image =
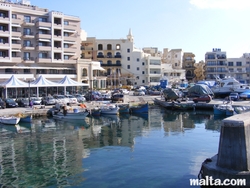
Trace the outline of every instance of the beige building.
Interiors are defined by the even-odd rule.
[[[183,57],[183,61],[182,65],[184,70],[186,71],[186,75],[185,75],[187,80],[191,82],[192,82],[194,77],[195,77],[194,71],[195,69],[194,65],[195,63],[195,58],[194,60],[195,55],[192,53],[188,52],[184,52]]]
[[[0,82],[6,81],[8,79],[14,74],[18,79],[30,82],[42,75],[45,78],[51,81],[58,81],[67,76],[76,81],[90,84],[91,89],[96,88],[106,88],[106,77],[103,76],[103,70],[100,66],[100,62],[90,61],[87,59],[80,59],[81,55],[81,41],[86,39],[86,32],[81,30],[80,25],[81,21],[79,17],[66,15],[60,12],[54,11],[50,11],[45,8],[41,8],[32,5],[27,1],[21,1],[17,3],[5,2],[0,2]],[[88,74],[85,73],[87,69]]]

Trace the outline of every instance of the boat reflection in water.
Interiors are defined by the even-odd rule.
[[[174,183],[184,181],[182,177],[193,177],[193,174],[190,175],[190,168],[194,171],[198,173],[201,164],[198,160],[199,167],[195,170],[191,158],[197,154],[189,153],[183,156],[183,151],[190,152],[190,150],[198,152],[199,144],[195,142],[197,146],[190,149],[187,143],[194,141],[196,134],[191,133],[198,126],[200,126],[212,123],[212,118],[211,114],[195,112],[175,112],[164,110],[156,107],[147,114],[126,115],[108,115],[97,117],[86,117],[84,121],[62,121],[51,119],[44,119],[38,118],[32,120],[32,124],[20,124],[20,127],[23,132],[18,132],[16,127],[12,127],[4,125],[0,125],[0,147],[1,159],[0,184],[4,187],[41,187],[102,187],[101,185],[108,187],[122,187],[122,183],[126,182],[127,187],[134,187],[135,184],[143,187],[147,187],[147,182],[144,177],[150,177],[154,174],[151,185],[165,185],[164,187],[174,187]],[[135,181],[131,181],[131,176],[126,175],[136,173]],[[197,156],[203,160],[211,154],[206,157],[204,153]],[[188,134],[188,136],[184,138],[178,135]],[[213,129],[209,124],[208,129]],[[184,182],[190,182],[186,178]],[[199,129],[199,136],[202,129]],[[30,134],[21,134],[25,132]],[[155,184],[153,181],[156,178]]]

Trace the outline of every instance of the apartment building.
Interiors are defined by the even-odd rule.
[[[207,52],[205,55],[205,60],[206,68],[205,72],[207,81],[208,80],[215,80],[216,75],[217,76],[221,77],[219,78],[233,77],[242,83],[249,84],[250,84],[250,76],[249,78],[250,72],[250,54],[248,53],[244,53],[242,57],[236,58],[227,58],[227,56],[226,52],[222,52],[220,48],[214,48],[213,47],[212,52]]]
[[[76,80],[76,61],[80,55],[80,35],[81,31],[80,26],[80,18],[66,15],[62,13],[31,5],[26,1],[21,1],[18,3],[5,2],[0,2],[0,80],[5,80],[13,74],[17,74],[17,77],[24,79],[31,79],[36,78],[42,75],[47,78],[53,80],[58,80],[67,75]]]
[[[184,52],[183,57],[183,61],[182,66],[184,67],[182,67],[186,72],[185,76],[188,81],[192,82],[194,77],[195,77],[194,71],[195,69],[194,65],[195,61],[194,57],[196,56],[192,53],[188,52]]]

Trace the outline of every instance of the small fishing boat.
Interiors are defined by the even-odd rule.
[[[12,116],[10,117],[0,117],[0,123],[10,125],[15,125],[19,123],[20,119],[20,117],[16,117]]]
[[[101,109],[98,107],[95,108],[90,110],[90,115],[93,116],[100,116],[101,114]]]
[[[214,111],[214,115],[224,115],[229,116],[234,115],[234,111],[235,113],[233,106],[230,104],[218,104],[220,105],[216,105],[213,107]]]
[[[123,105],[119,105],[119,114],[129,114],[129,104],[121,104]]]
[[[32,115],[28,115],[24,116],[21,116],[20,118],[20,122],[24,122],[31,123],[32,121]]]
[[[85,118],[89,113],[88,111],[83,111],[79,112],[70,112],[64,113],[60,112],[56,112],[53,114],[53,118],[56,119],[61,119],[61,120],[65,119],[68,120],[66,119],[80,120],[84,120]]]
[[[144,103],[146,104],[140,104],[135,106],[131,106],[130,108],[130,112],[131,114],[136,113],[148,113],[148,109],[149,107],[148,103]]]
[[[107,104],[108,105],[104,105],[100,107],[101,113],[102,114],[106,114],[115,115],[119,113],[119,107],[117,105],[113,105]]]

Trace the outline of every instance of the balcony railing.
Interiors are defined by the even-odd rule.
[[[120,64],[101,64],[101,66],[106,67],[113,66],[117,66],[115,67],[119,66],[123,66]]]

